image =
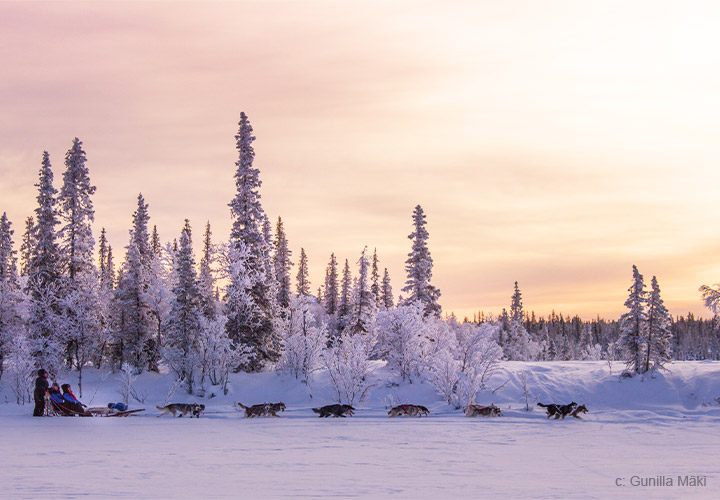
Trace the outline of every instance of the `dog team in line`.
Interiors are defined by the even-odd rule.
[[[41,368],[35,385],[35,405],[34,416],[47,415],[49,407],[62,410],[54,414],[89,416],[122,416],[144,410],[128,410],[126,406],[119,407],[120,403],[109,403],[107,407],[91,409],[82,404],[74,395],[69,384],[63,384],[62,389],[56,382],[49,386],[49,373]],[[564,419],[567,415],[580,420],[580,413],[589,413],[585,405],[578,405],[574,401],[566,405],[537,403],[537,405],[546,409],[548,419]],[[175,417],[182,417],[186,415],[197,418],[205,411],[205,405],[197,403],[172,403],[165,406],[155,406],[161,412],[158,417],[169,414]],[[243,409],[246,418],[265,417],[279,417],[278,412],[285,412],[286,406],[283,402],[273,403],[264,403],[247,406],[238,402],[237,406]],[[356,410],[353,406],[345,404],[333,404],[311,409],[321,418],[353,416]],[[416,417],[429,416],[430,412],[426,406],[410,404],[402,404],[392,408],[388,413],[388,417]],[[502,417],[502,411],[494,404],[487,406],[471,404],[463,409],[466,417]]]

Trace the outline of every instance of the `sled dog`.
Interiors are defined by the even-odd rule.
[[[578,415],[581,413],[589,413],[587,408],[584,404],[579,406],[570,414],[570,415],[575,418],[580,419],[582,418]]]
[[[352,416],[355,409],[351,405],[341,404],[334,404],[330,405],[327,405],[320,408],[313,408],[312,411],[318,414],[320,418],[326,418],[332,415],[334,417],[341,417],[345,418],[347,414],[348,415]]]
[[[468,405],[463,411],[467,417],[476,417],[480,416],[491,417],[501,417],[502,415],[500,408],[493,404],[489,406],[475,405]]]
[[[392,408],[388,413],[390,418],[401,416],[414,417],[429,416],[429,411],[425,406],[419,405],[404,404]]]
[[[570,415],[578,408],[578,404],[574,402],[565,405],[553,404],[545,404],[538,402],[537,404],[538,406],[546,408],[547,416],[548,420],[549,419],[554,416],[556,420],[557,419],[562,418],[563,420],[566,416]]]
[[[269,403],[257,404],[249,407],[238,402],[237,405],[244,409],[246,418],[251,418],[263,416],[267,416],[278,417],[277,412],[281,411],[285,411],[286,406],[283,402],[275,403]]]
[[[199,418],[200,414],[205,410],[205,405],[196,403],[187,404],[185,403],[173,403],[163,407],[157,406],[155,407],[162,412],[158,417],[167,414],[171,413],[173,417],[178,416],[178,418],[190,414],[191,418],[194,417]]]

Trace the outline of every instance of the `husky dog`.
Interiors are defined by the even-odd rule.
[[[269,403],[257,404],[249,407],[244,405],[241,403],[237,403],[237,405],[244,409],[246,418],[252,418],[262,416],[267,416],[278,417],[277,412],[284,411],[286,407],[284,403],[281,402],[277,403]]]
[[[579,406],[570,414],[570,415],[575,418],[580,419],[582,418],[578,415],[581,413],[589,413],[587,408],[584,404]]]
[[[556,420],[557,419],[561,418],[563,419],[577,409],[578,404],[573,401],[569,404],[564,405],[554,404],[545,404],[538,402],[537,404],[538,406],[546,408],[547,416],[548,420],[549,419],[554,416]]]
[[[469,405],[463,410],[466,416],[469,417],[485,416],[490,417],[501,417],[502,415],[500,408],[493,404],[489,406],[475,405]]]
[[[419,405],[403,404],[405,405],[400,405],[393,408],[388,412],[389,417],[393,418],[394,417],[401,416],[416,417],[414,416],[420,417],[424,415],[427,416],[429,415],[429,411],[425,406]]]
[[[163,407],[156,406],[156,408],[163,412],[157,417],[171,413],[175,417],[179,412],[178,418],[190,414],[191,418],[194,417],[199,418],[200,414],[205,410],[205,405],[196,403],[189,404],[181,403],[173,403]]]
[[[326,418],[330,416],[346,418],[346,414],[352,416],[355,409],[351,405],[341,404],[334,404],[332,405],[327,405],[320,408],[313,408],[312,411],[318,414],[320,418]]]

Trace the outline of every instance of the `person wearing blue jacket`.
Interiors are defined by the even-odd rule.
[[[85,413],[85,408],[75,396],[72,392],[70,384],[62,384],[62,392],[63,390],[62,398],[64,399],[63,406],[75,412],[80,413]]]

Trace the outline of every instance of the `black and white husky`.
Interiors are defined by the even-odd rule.
[[[200,414],[205,410],[205,405],[196,403],[187,404],[185,403],[173,403],[163,407],[157,406],[155,407],[162,412],[159,416],[172,413],[173,417],[178,416],[178,418],[190,414],[191,418],[194,417],[199,418]]]

